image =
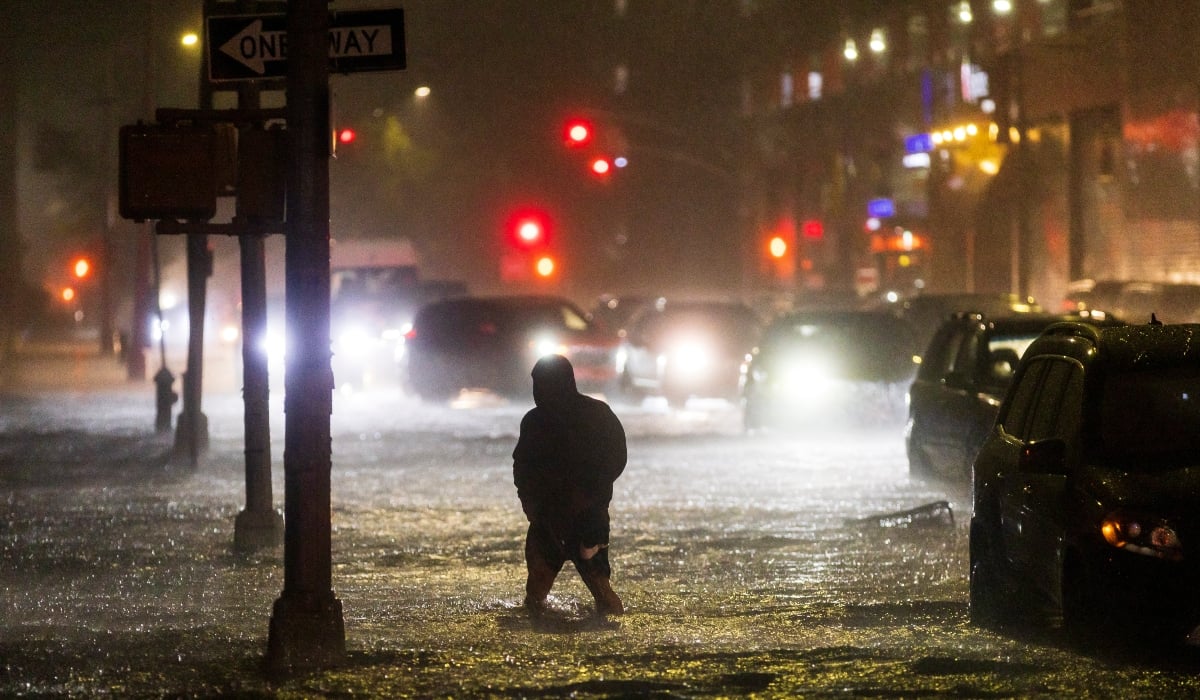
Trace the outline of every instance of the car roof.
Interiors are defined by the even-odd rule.
[[[1125,322],[1110,315],[1085,316],[1078,313],[1016,313],[1001,315],[995,315],[972,313],[961,313],[956,315],[955,320],[973,320],[987,325],[989,329],[999,333],[1036,333],[1055,323],[1066,322],[1084,322],[1098,327],[1126,325]]]
[[[1046,329],[1025,353],[1028,358],[1043,355],[1061,355],[1074,358],[1084,362],[1101,362],[1108,367],[1135,369],[1195,363],[1200,363],[1200,324],[1150,324],[1100,327],[1089,323],[1065,322],[1055,324]]]

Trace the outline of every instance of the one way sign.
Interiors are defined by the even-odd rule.
[[[216,82],[284,78],[287,72],[286,14],[251,15],[212,16],[208,18],[206,48],[209,67],[209,81]],[[383,70],[401,70],[406,67],[403,19],[403,10],[399,8],[337,12],[330,15],[329,44],[330,71],[340,73]]]

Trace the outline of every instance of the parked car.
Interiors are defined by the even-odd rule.
[[[1092,633],[1101,622],[1161,640],[1180,640],[1200,623],[1200,469],[1200,324],[1146,325],[1101,328],[1085,323],[1063,323],[1050,326],[1026,351],[997,420],[974,463],[973,516],[970,525],[970,612],[976,622],[998,622],[1022,615],[1051,622],[1061,621],[1068,631]]]
[[[910,322],[916,330],[918,348],[925,348],[942,322],[954,314],[961,312],[974,312],[989,315],[1042,312],[1042,307],[1032,298],[1006,293],[925,293],[901,299],[890,306],[898,316]]]
[[[1062,306],[1071,309],[1102,309],[1130,322],[1145,323],[1154,315],[1158,320],[1168,323],[1200,323],[1200,284],[1159,282],[1140,280],[1081,280],[1070,284]]]
[[[914,356],[918,349],[912,326],[886,311],[844,311],[797,312],[780,317],[768,327],[742,374],[743,420],[747,431],[767,427],[791,427],[901,423],[905,415],[905,395],[915,371]]]
[[[530,372],[538,357],[553,353],[563,354],[573,363],[580,391],[596,392],[611,390],[616,378],[615,366],[616,337],[596,327],[579,307],[564,298],[538,295],[514,295],[485,297],[461,297],[438,301],[421,308],[405,338],[404,363],[408,386],[423,399],[445,400],[463,389],[485,389],[505,396],[528,397],[531,390]]]
[[[681,301],[660,299],[642,307],[628,323],[618,359],[622,388],[632,396],[655,395],[665,397],[672,405],[683,405],[689,397],[737,399],[741,365],[757,342],[762,327],[761,320],[749,307],[739,302],[715,301]]]
[[[970,483],[971,467],[979,447],[990,431],[1020,358],[1041,332],[1054,323],[1072,320],[1088,320],[1097,325],[1121,325],[1119,321],[1100,312],[1078,312],[1074,314],[1047,314],[1035,313],[995,316],[976,313],[959,313],[944,322],[923,352],[921,363],[908,393],[908,417],[905,434],[910,475],[921,477],[933,477],[964,486]]]

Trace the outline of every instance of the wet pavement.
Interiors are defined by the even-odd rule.
[[[612,511],[614,583],[629,613],[604,624],[593,617],[585,589],[569,569],[558,579],[546,618],[533,622],[522,609],[524,523],[511,482],[511,451],[524,405],[469,394],[451,405],[429,406],[391,390],[336,397],[333,425],[333,586],[344,607],[347,659],[341,667],[273,679],[262,670],[271,607],[282,588],[282,548],[242,556],[232,550],[234,520],[244,503],[240,397],[228,392],[205,397],[212,446],[198,470],[171,464],[171,436],[154,435],[153,384],[129,385],[102,360],[68,356],[6,381],[0,394],[0,695],[58,696],[699,697],[1188,697],[1200,694],[1200,665],[1192,648],[1143,649],[1104,639],[1078,649],[1052,631],[979,629],[967,622],[967,497],[942,486],[909,480],[898,430],[776,437],[742,435],[735,406],[697,403],[677,412],[657,403],[613,403],[630,436],[630,465],[617,485]],[[282,503],[282,412],[272,397],[275,503]]]

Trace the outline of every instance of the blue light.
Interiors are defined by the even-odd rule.
[[[926,153],[933,150],[933,143],[930,133],[921,133],[905,137],[905,146],[906,152],[910,154],[919,153]]]
[[[867,212],[868,216],[882,219],[891,217],[895,215],[895,208],[893,200],[889,198],[877,198],[869,201],[867,205]]]

